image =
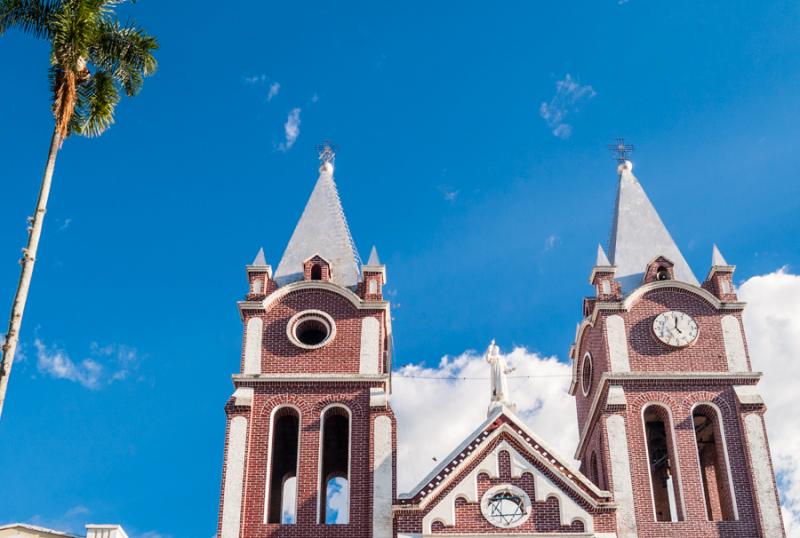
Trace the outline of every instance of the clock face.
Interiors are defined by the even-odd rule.
[[[685,347],[692,343],[698,336],[698,328],[697,324],[693,318],[687,314],[679,311],[668,311],[660,314],[656,317],[653,323],[653,331],[657,338],[667,345],[674,347]]]

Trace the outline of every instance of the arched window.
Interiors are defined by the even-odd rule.
[[[322,266],[319,264],[314,264],[311,269],[311,280],[322,280]]]
[[[659,405],[651,405],[645,409],[643,414],[651,488],[656,521],[680,521],[683,517],[679,512],[679,489],[678,466],[676,460],[674,442],[670,417],[668,411]]]
[[[374,278],[369,280],[368,289],[368,293],[371,294],[377,294],[377,282]]]
[[[296,484],[300,417],[298,411],[291,407],[282,407],[273,412],[272,425],[272,437],[270,441],[270,456],[271,460],[268,478],[268,497],[267,522],[276,524],[283,523],[294,523],[296,500],[285,498],[290,493],[296,498]],[[286,513],[290,507],[292,512]]]
[[[584,356],[581,371],[581,386],[584,396],[587,396],[591,390],[593,378],[593,366],[591,354],[587,352]]]
[[[350,449],[350,412],[342,406],[332,406],[323,412],[321,422],[322,426],[321,437],[321,450],[319,496],[319,523],[324,524],[345,524],[349,522],[349,471]]]
[[[667,268],[663,267],[662,267],[657,270],[656,275],[656,279],[660,281],[669,280],[671,279],[670,274]]]
[[[713,406],[706,404],[701,404],[694,408],[692,417],[701,476],[701,481],[706,507],[708,521],[732,520],[736,519],[733,496],[725,451],[724,435],[722,431],[719,414]]]
[[[597,458],[596,452],[592,452],[590,459],[589,471],[592,482],[599,487],[602,487],[601,484],[599,468]]]

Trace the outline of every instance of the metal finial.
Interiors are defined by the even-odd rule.
[[[332,142],[326,140],[321,144],[316,147],[318,154],[319,160],[323,163],[329,163],[333,164],[335,160],[335,154],[336,146],[331,143]]]
[[[615,158],[619,164],[624,164],[628,160],[630,155],[634,150],[634,145],[630,144],[625,144],[624,137],[618,137],[615,144],[609,144],[608,147],[611,152],[615,154]]]

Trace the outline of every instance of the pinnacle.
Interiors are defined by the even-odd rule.
[[[729,265],[721,253],[716,244],[713,244],[712,251],[712,266],[718,267],[725,266]]]
[[[265,258],[265,255],[263,247],[259,248],[259,249],[257,254],[251,265],[254,266],[264,266],[268,265]]]
[[[368,260],[367,265],[381,265],[381,264],[377,251],[376,247],[373,244]]]

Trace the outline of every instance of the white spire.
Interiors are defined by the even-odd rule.
[[[605,267],[612,266],[605,252],[600,244],[598,244],[597,251],[596,261],[595,266],[598,267]]]
[[[265,258],[265,255],[263,247],[261,247],[251,265],[254,266],[264,266],[268,265]]]
[[[377,251],[376,246],[373,245],[368,259],[367,265],[372,266],[376,266],[381,265],[381,264]]]
[[[644,272],[648,264],[656,257],[662,256],[673,262],[675,279],[695,285],[699,285],[696,278],[637,179],[632,172],[633,165],[630,161],[626,161],[618,166],[619,183],[615,210],[612,225],[609,249],[612,264],[617,267],[616,276],[621,285],[624,294],[641,285]]]
[[[729,265],[721,253],[716,244],[713,244],[712,251],[712,261],[711,265],[717,267],[724,267]]]
[[[326,152],[320,154],[321,163],[319,177],[275,273],[275,280],[279,286],[303,279],[303,264],[309,258],[318,254],[331,264],[331,282],[344,287],[355,287],[360,279],[360,259],[349,230],[333,177],[334,166],[330,148],[326,146]]]

